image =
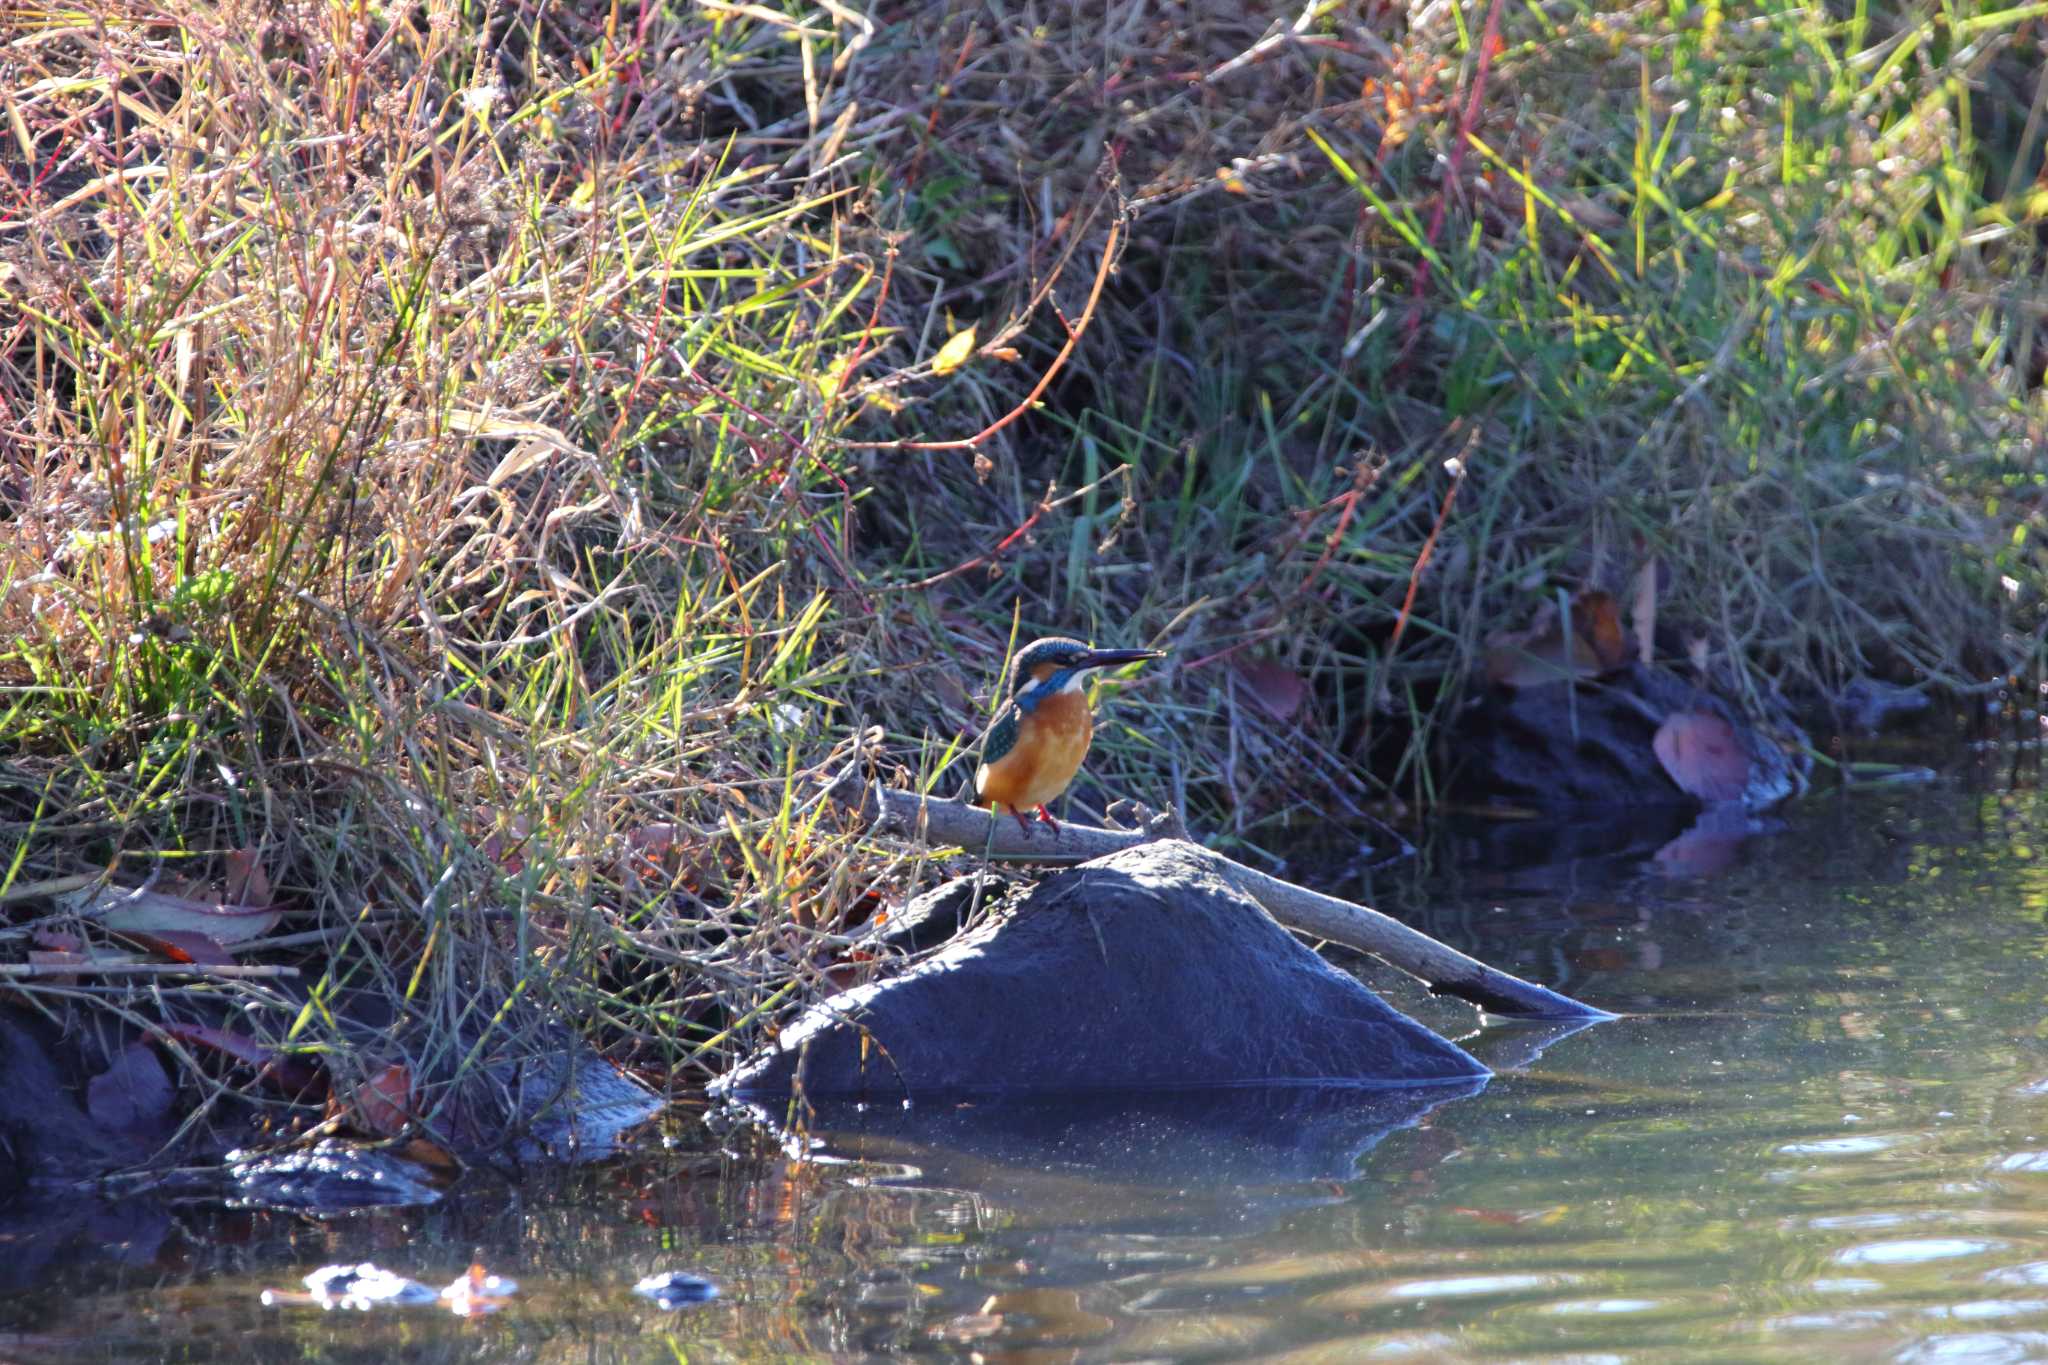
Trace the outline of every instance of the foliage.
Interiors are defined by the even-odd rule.
[[[37,886],[80,874],[233,899],[228,854],[264,866],[285,923],[233,954],[302,969],[302,978],[210,978],[123,994],[32,976],[21,997],[104,1023],[237,1023],[271,1046],[326,1055],[342,1093],[404,1059],[428,1109],[565,1018],[625,1059],[705,1075],[830,978],[848,926],[928,878],[923,854],[842,833],[811,792],[872,725],[907,779],[955,787],[1014,636],[1056,632],[1174,649],[1108,709],[1090,788],[1180,803],[1226,838],[1436,794],[1434,736],[1491,634],[1567,589],[1626,586],[1652,557],[1665,574],[1657,647],[1750,687],[1826,688],[1870,671],[1966,687],[2040,648],[2037,247],[2041,128],[2030,8],[1429,7],[1082,7],[763,5],[594,10],[532,4],[150,6],[93,0],[84,11],[18,9],[3,51],[10,201],[1,224],[1,669],[10,945],[110,947],[110,930]]]

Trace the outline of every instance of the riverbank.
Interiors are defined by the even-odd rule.
[[[93,25],[23,23],[8,40],[10,206],[0,232],[8,459],[4,537],[5,956],[16,998],[88,1038],[96,1075],[146,1039],[183,1103],[250,1105],[283,1132],[326,1114],[372,1133],[443,1118],[476,1078],[573,1028],[622,1063],[681,1086],[721,1073],[791,1007],[846,976],[837,935],[934,882],[930,854],[838,829],[809,795],[870,726],[903,780],[956,790],[1013,638],[1062,631],[1173,654],[1107,698],[1085,803],[1131,794],[1253,852],[1292,823],[1427,813],[1448,765],[1435,737],[1500,633],[1587,589],[1624,603],[1657,658],[1706,670],[1729,695],[1822,698],[1865,676],[1961,693],[2039,656],[2037,222],[2039,21],[2004,13],[1542,14],[1486,4],[1397,11],[1108,8],[1046,23],[997,9],[759,6],[578,13],[95,6]]]

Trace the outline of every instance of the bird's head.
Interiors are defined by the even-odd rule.
[[[1018,655],[1013,671],[1014,691],[1017,702],[1027,712],[1058,692],[1077,690],[1083,686],[1088,671],[1162,656],[1159,650],[1100,650],[1074,639],[1055,637],[1035,641]]]

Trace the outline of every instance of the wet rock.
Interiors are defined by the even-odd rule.
[[[1699,720],[1726,737],[1739,765],[1725,793],[1730,802],[1751,811],[1763,811],[1805,790],[1810,759],[1803,751],[1807,736],[1783,713],[1756,724],[1724,698],[1665,669],[1635,663],[1599,681],[1488,688],[1460,710],[1447,734],[1453,792],[1463,799],[1535,808],[1676,806],[1696,809],[1711,803],[1679,783],[1660,756],[1658,738],[1673,721]]]
[[[803,1094],[884,1100],[962,1092],[1027,1093],[1154,1090],[1257,1084],[1397,1085],[1478,1078],[1488,1073],[1468,1054],[1388,1006],[1358,981],[1321,959],[1178,844],[1160,843],[1125,850],[1046,879],[1006,914],[968,932],[902,975],[821,1001],[784,1030],[777,1042],[713,1087],[727,1096]]]
[[[0,1097],[0,1206],[37,1185],[49,1186],[74,1182],[143,1158],[152,1150],[154,1134],[141,1127],[111,1125],[94,1118],[79,1101],[86,1089],[85,1060],[76,1048],[68,1048],[47,1021],[8,1008],[0,1011]]]
[[[670,1271],[646,1276],[633,1286],[633,1293],[650,1300],[666,1312],[708,1302],[716,1298],[720,1290],[712,1280],[682,1272]]]
[[[366,1208],[433,1204],[442,1197],[432,1172],[387,1150],[325,1138],[310,1148],[262,1154],[229,1153],[227,1171],[235,1191],[230,1206],[270,1208],[319,1216],[349,1214]]]

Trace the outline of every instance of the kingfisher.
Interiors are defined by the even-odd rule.
[[[1066,790],[1081,766],[1092,740],[1093,722],[1083,689],[1090,670],[1161,657],[1160,650],[1099,650],[1075,639],[1055,637],[1035,641],[1018,655],[1013,670],[1014,692],[984,736],[974,785],[978,804],[1008,808],[1028,834],[1031,826],[1024,812],[1032,810],[1057,833],[1060,826],[1046,807]]]

